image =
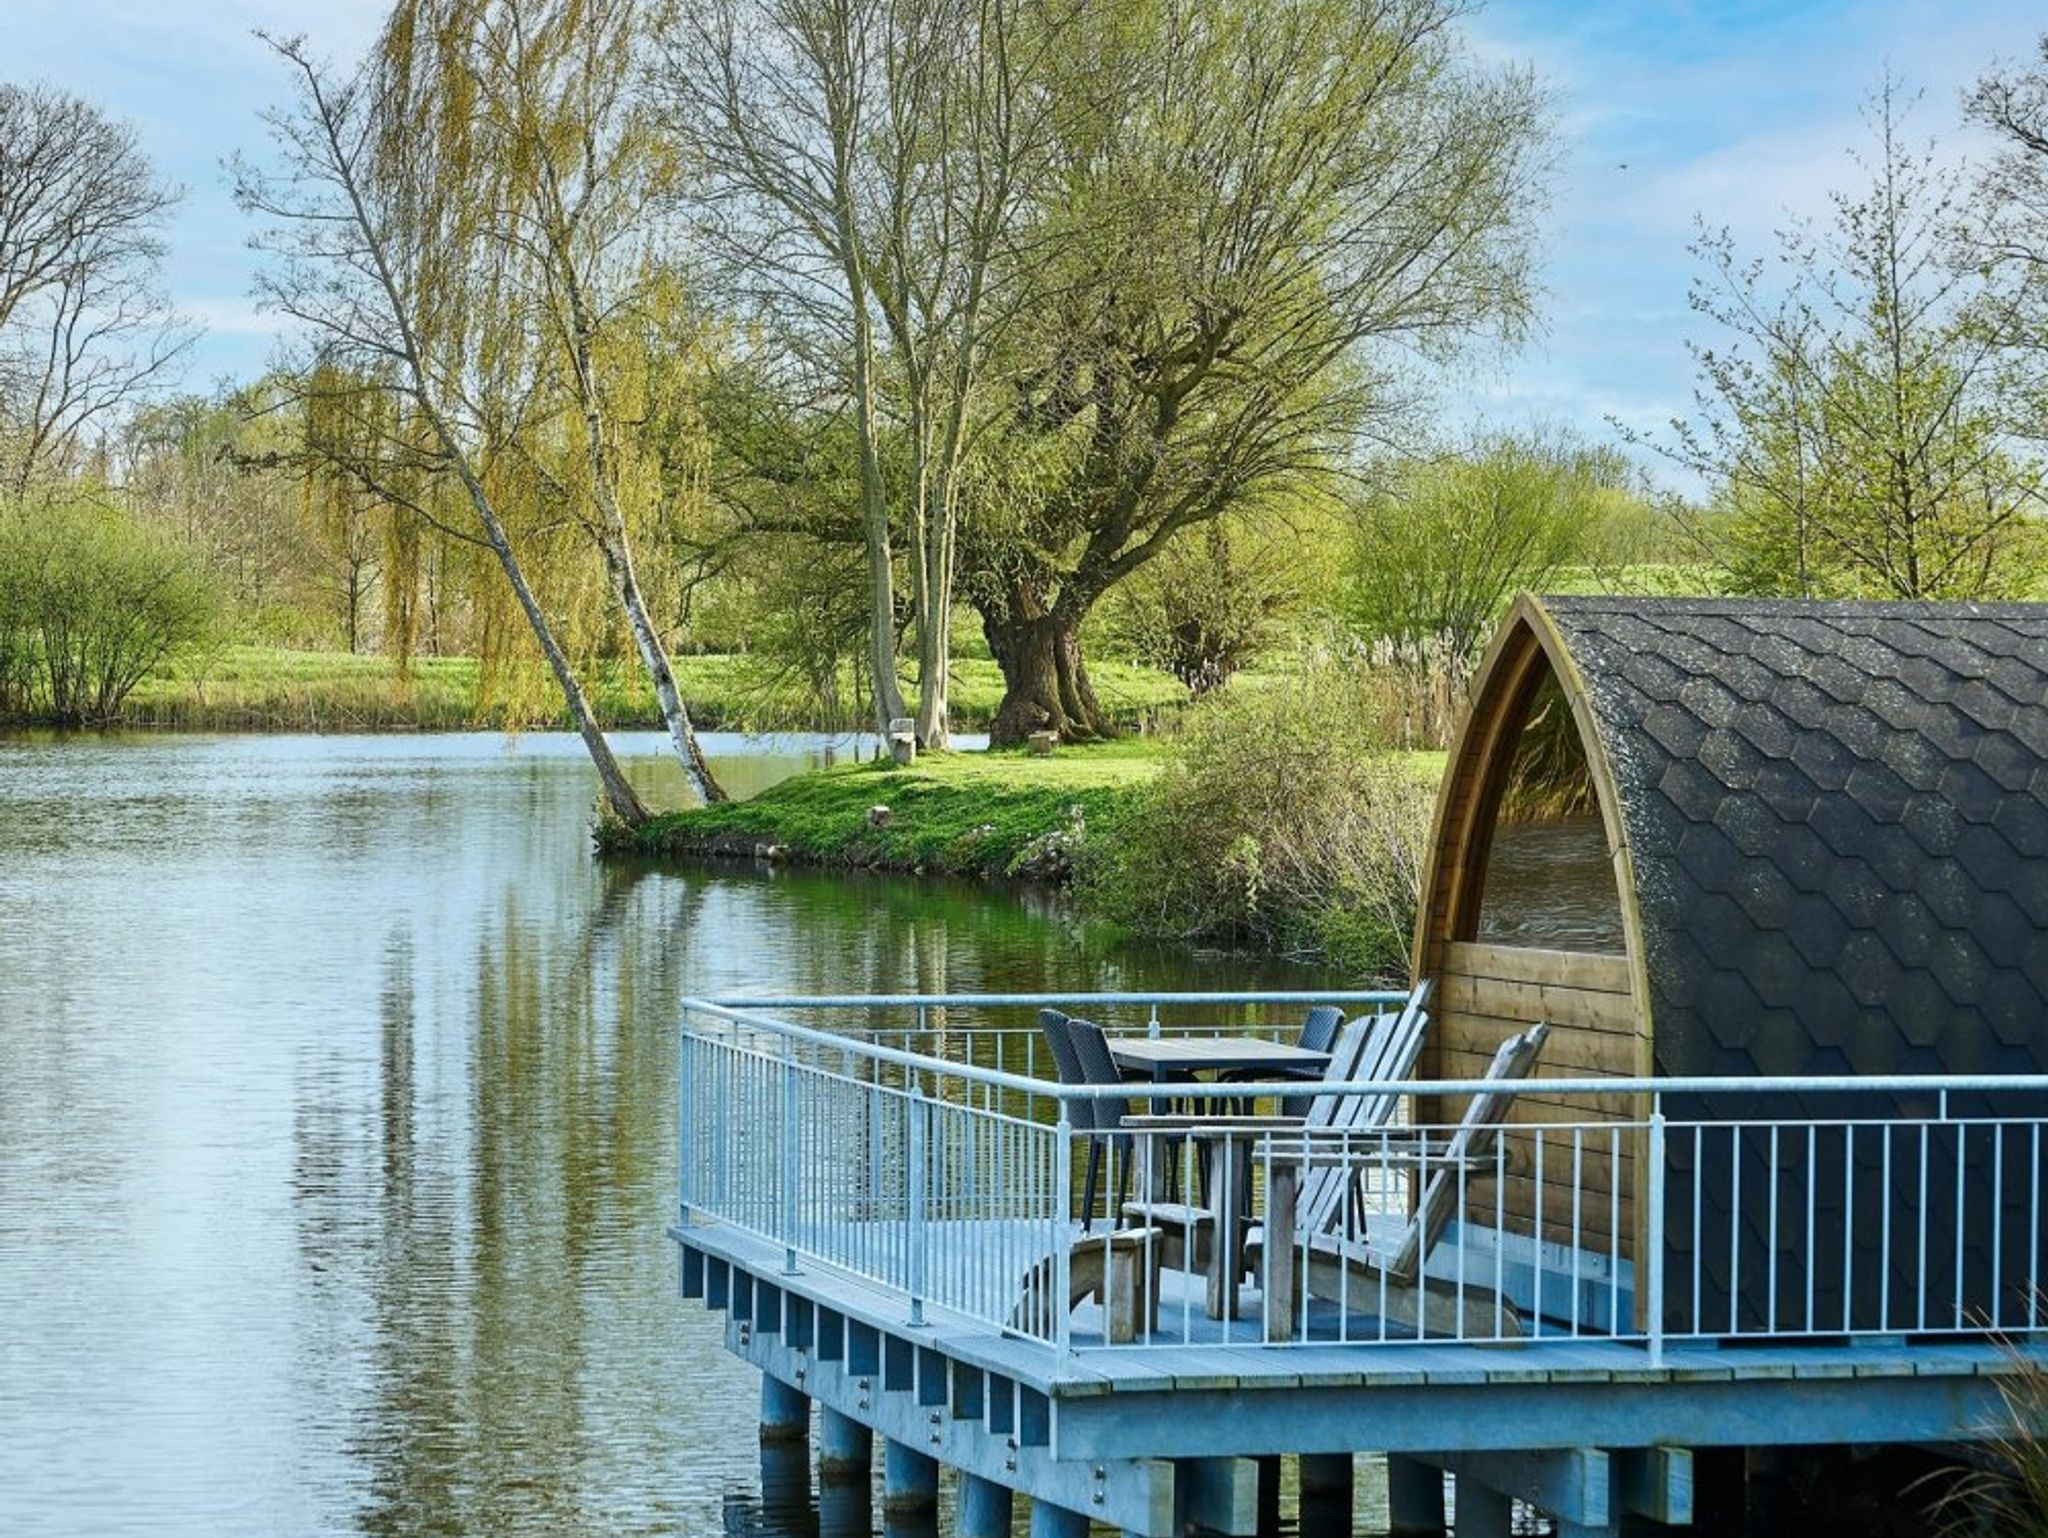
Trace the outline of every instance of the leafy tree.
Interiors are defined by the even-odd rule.
[[[1081,655],[1082,624],[1102,596],[1173,545],[1183,531],[1237,510],[1280,505],[1332,484],[1358,436],[1385,426],[1404,395],[1399,371],[1414,358],[1440,356],[1486,328],[1511,336],[1530,312],[1525,225],[1540,197],[1545,104],[1523,74],[1481,66],[1463,49],[1445,0],[1208,0],[1198,6],[1161,1],[1089,10],[1058,81],[1059,178],[1034,208],[1045,298],[1008,338],[999,377],[1015,382],[968,530],[968,591],[1007,686],[992,735],[1006,743],[1043,728],[1082,738],[1107,730]]]
[[[1137,661],[1169,672],[1197,697],[1221,686],[1273,644],[1286,617],[1301,607],[1310,584],[1326,576],[1319,558],[1334,534],[1316,508],[1283,513],[1266,511],[1214,520],[1186,530],[1163,553],[1106,596],[1101,614],[1105,627]]]
[[[1638,507],[1628,468],[1617,455],[1556,436],[1483,437],[1464,453],[1417,461],[1399,469],[1385,486],[1353,503],[1346,573],[1340,603],[1346,619],[1362,637],[1408,648],[1441,637],[1454,657],[1470,661],[1485,642],[1501,612],[1518,591],[1544,588],[1568,567],[1597,564],[1610,533]]]
[[[116,719],[127,696],[145,676],[210,636],[222,609],[219,589],[200,552],[168,530],[138,522],[76,492],[27,498],[0,507],[0,717],[48,720],[67,725],[100,725]]]
[[[1829,221],[1786,232],[1770,260],[1741,258],[1726,232],[1704,234],[1695,248],[1708,269],[1694,289],[1693,306],[1728,335],[1722,346],[1692,345],[1699,376],[1695,419],[1677,422],[1661,451],[1706,480],[1715,498],[1714,516],[1694,522],[1695,539],[1738,592],[1966,599],[2025,593],[2038,576],[2041,470],[2022,446],[2014,412],[2022,389],[2008,347],[2013,310],[1976,264],[1957,260],[1949,238],[1967,203],[1959,177],[1902,138],[1904,106],[1888,81],[1867,107],[1876,150],[1856,161],[1870,179],[1861,193],[1836,192]]]

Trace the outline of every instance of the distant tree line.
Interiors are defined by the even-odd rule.
[[[1336,648],[1429,675],[1412,715],[1439,736],[1462,674],[1517,589],[1554,586],[1904,597],[2041,596],[2043,391],[2048,302],[2048,57],[1986,77],[1966,106],[2001,149],[1973,173],[1910,140],[1902,92],[1879,92],[1862,186],[1761,258],[1702,227],[1696,409],[1630,457],[1577,431],[1429,428],[1433,379],[1461,353],[1515,344],[1539,318],[1529,258],[1551,171],[1550,103],[1534,78],[1474,51],[1449,0],[398,0],[367,56],[338,66],[274,38],[284,100],[234,179],[266,255],[261,293],[287,340],[270,373],[202,396],[166,390],[190,331],[161,294],[163,224],[177,197],[117,120],[54,89],[0,86],[0,480],[19,563],[39,526],[133,529],[212,595],[171,627],[168,650],[225,634],[391,655],[474,653],[496,704],[557,702],[587,743],[615,816],[645,817],[588,703],[593,666],[644,673],[685,772],[717,798],[672,660],[680,650],[740,650],[826,720],[910,718],[928,748],[950,740],[949,659],[985,651],[1004,676],[995,740],[1106,734],[1089,657],[1141,660],[1208,694],[1266,656]],[[31,655],[20,581],[0,645],[17,680]],[[15,684],[12,714],[111,715],[119,698],[59,709]],[[1681,495],[1657,490],[1644,459],[1680,470]]]

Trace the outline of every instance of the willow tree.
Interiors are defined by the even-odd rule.
[[[1042,302],[1004,340],[1011,406],[972,517],[968,590],[1007,685],[992,734],[1005,743],[1041,729],[1081,738],[1108,730],[1081,655],[1082,625],[1104,593],[1168,549],[1182,532],[1236,510],[1286,505],[1330,491],[1357,436],[1385,423],[1402,399],[1402,372],[1488,331],[1512,338],[1531,311],[1528,226],[1542,195],[1545,103],[1524,73],[1480,64],[1462,45],[1451,0],[1147,0],[1089,10],[1056,81],[1057,169],[1033,206]]]
[[[1071,41],[1071,6],[1041,0],[673,0],[656,82],[673,133],[704,167],[705,230],[724,251],[731,288],[812,399],[837,401],[852,422],[868,592],[868,656],[878,723],[906,714],[897,675],[896,562],[899,543],[907,555],[919,685],[916,734],[929,748],[948,739],[948,633],[954,602],[965,481],[976,444],[1000,408],[985,375],[1003,334],[1034,300],[1040,268],[1022,242],[1029,203],[1054,175],[1051,75]]]
[[[259,240],[271,256],[259,288],[273,309],[304,329],[311,356],[298,374],[301,390],[319,390],[322,377],[337,381],[322,409],[360,414],[373,425],[388,396],[399,401],[398,430],[373,433],[374,451],[339,467],[406,506],[405,479],[457,486],[466,523],[442,522],[448,533],[489,550],[593,760],[612,814],[632,825],[649,815],[609,746],[562,640],[514,539],[520,489],[512,445],[548,397],[525,349],[509,344],[505,317],[519,313],[520,291],[500,268],[477,269],[467,223],[477,211],[462,204],[461,155],[416,127],[406,74],[386,67],[391,49],[340,79],[311,58],[297,40],[271,40],[294,80],[291,106],[269,115],[276,155],[274,169],[237,164],[237,198],[267,224]],[[437,516],[425,498],[409,500],[420,516]]]
[[[634,525],[670,517],[669,500],[687,490],[687,472],[655,455],[645,426],[691,369],[688,326],[696,317],[677,281],[671,242],[677,165],[631,88],[634,47],[647,36],[640,0],[402,0],[384,37],[384,59],[413,109],[390,120],[391,133],[424,134],[444,148],[451,174],[444,183],[452,262],[471,252],[483,287],[510,304],[492,319],[496,347],[532,377],[531,418],[506,441],[594,544],[685,773],[707,803],[726,799],[700,748],[636,559]]]

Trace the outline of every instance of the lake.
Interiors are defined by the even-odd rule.
[[[754,1376],[722,1351],[718,1319],[675,1298],[673,1060],[679,999],[696,993],[1308,986],[1325,980],[1267,963],[1105,945],[1042,894],[818,871],[600,866],[588,853],[595,781],[573,737],[536,736],[0,738],[0,1530],[10,1534],[678,1534],[736,1530],[811,1538],[818,1513],[801,1498],[760,1500]],[[824,739],[713,737],[706,743],[734,790],[756,790],[834,750]],[[644,793],[672,805],[683,790],[655,735],[617,738]]]

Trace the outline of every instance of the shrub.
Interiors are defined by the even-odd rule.
[[[75,499],[24,502],[0,509],[0,716],[76,725],[108,722],[141,679],[211,634],[222,612],[216,583],[194,550],[168,531],[134,522],[107,508]]]
[[[1322,663],[1295,680],[1254,694],[1216,697],[1194,711],[1168,765],[1115,828],[1089,845],[1076,879],[1087,909],[1144,935],[1252,946],[1327,963],[1358,977],[1404,973],[1434,798],[1433,778],[1416,758],[1390,753],[1379,721],[1382,683],[1369,670]]]

